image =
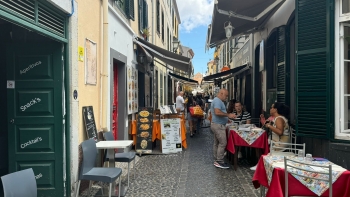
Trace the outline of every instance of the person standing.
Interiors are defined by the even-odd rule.
[[[214,134],[214,138],[213,153],[215,161],[214,162],[214,166],[220,168],[224,168],[222,169],[229,168],[229,166],[225,163],[224,162],[224,155],[227,143],[226,128],[226,123],[228,122],[228,118],[234,118],[234,114],[229,114],[226,112],[226,108],[223,101],[225,101],[228,97],[228,91],[225,89],[221,89],[213,100],[211,106],[212,120],[211,125],[211,129]]]
[[[180,114],[184,112],[184,106],[185,100],[184,102],[183,95],[184,94],[181,90],[176,98],[176,109],[178,114]]]

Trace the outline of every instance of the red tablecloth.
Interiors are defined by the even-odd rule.
[[[285,182],[284,169],[278,168],[274,169],[271,181],[270,186],[268,184],[268,180],[266,172],[264,166],[263,155],[259,161],[254,175],[252,180],[255,188],[259,188],[261,184],[266,187],[272,189],[268,189],[266,197],[283,197],[284,195]],[[333,197],[350,197],[350,171],[346,171],[333,183]],[[289,195],[293,196],[297,195],[298,196],[315,196],[315,194],[291,175],[289,173],[288,177],[289,187]],[[329,190],[325,191],[321,197],[329,197]]]
[[[263,133],[255,142],[250,145],[235,132],[236,131],[231,130],[229,133],[227,145],[227,150],[233,154],[235,153],[235,146],[245,146],[249,147],[260,148],[264,150],[263,154],[268,154],[269,152],[268,140],[266,132]]]

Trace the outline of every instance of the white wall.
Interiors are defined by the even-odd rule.
[[[78,60],[78,53],[77,55],[78,47],[78,5],[75,0],[74,5],[75,12],[69,19],[69,24],[68,28],[69,34],[69,52],[70,50],[69,57],[69,64],[72,66],[69,66],[69,76],[65,76],[69,78],[69,90],[66,90],[66,93],[70,95],[70,98],[73,98],[73,91],[76,90],[79,92],[78,85],[79,74],[78,63],[77,58]],[[78,134],[79,128],[79,119],[80,115],[79,104],[79,99],[76,100],[72,99],[67,104],[70,108],[70,114],[65,117],[70,117],[70,131],[65,133],[69,133],[70,141],[70,147],[65,147],[70,149],[70,165],[71,189],[72,187],[71,193],[71,197],[75,191],[73,187],[75,184],[77,177],[78,167],[79,165],[78,160],[79,156],[78,155],[79,133]]]
[[[54,6],[67,13],[71,13],[72,9],[72,1],[70,0],[46,0],[49,2],[54,5]],[[74,3],[76,3],[75,1]]]
[[[262,40],[266,40],[269,35],[273,29],[282,25],[286,25],[289,19],[295,8],[295,0],[288,0],[283,3],[283,4],[268,21],[265,26],[265,27],[262,31],[254,33],[254,49],[252,50],[255,50],[255,48],[261,41]]]
[[[134,57],[133,42],[133,36],[135,34],[128,24],[126,24],[119,14],[115,11],[113,7],[109,6],[108,22],[109,22],[108,34],[109,48],[111,48],[127,57],[127,66],[133,65],[132,60],[137,61]],[[107,109],[113,108],[111,99],[113,92],[109,92]],[[108,67],[109,78],[109,82],[113,74],[113,70],[111,70],[111,66]],[[128,137],[128,124],[124,130],[124,136]],[[111,118],[107,118],[107,126],[111,125]],[[108,90],[112,90],[111,89],[112,84],[110,82],[108,85]],[[111,117],[110,110],[106,110],[108,111],[107,117]],[[128,122],[128,117],[126,116],[124,121]],[[127,112],[127,104],[125,104],[125,109]],[[108,58],[110,60],[110,53]],[[109,127],[108,130],[112,130]],[[119,129],[118,132],[122,132]]]

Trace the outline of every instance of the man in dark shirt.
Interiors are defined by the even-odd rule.
[[[243,106],[241,102],[240,101],[236,101],[235,104],[235,111],[234,113],[235,115],[233,119],[231,119],[233,122],[239,124],[239,123],[246,124],[251,124],[251,116],[249,112],[243,111]]]

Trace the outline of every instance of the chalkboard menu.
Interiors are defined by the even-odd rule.
[[[139,108],[138,112],[137,125],[137,133],[136,152],[148,153],[152,152],[152,139],[153,119],[153,108],[147,107],[142,107],[144,108]]]
[[[94,117],[93,108],[92,106],[86,106],[82,108],[83,114],[84,124],[88,139],[94,139],[97,143],[98,138],[97,137],[97,131]]]

